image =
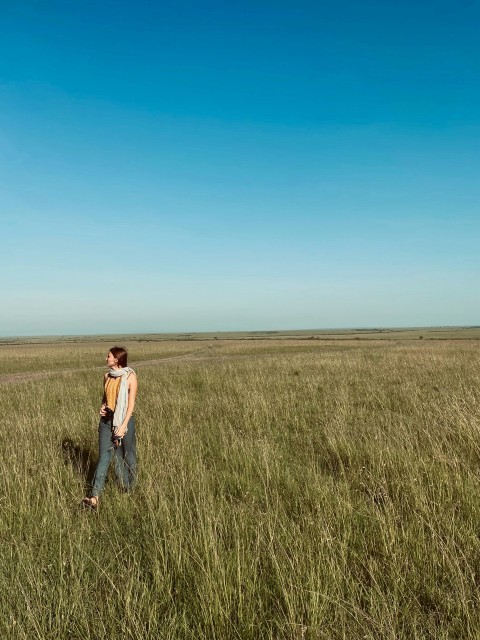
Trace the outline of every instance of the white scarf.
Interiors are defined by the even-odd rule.
[[[110,369],[109,374],[111,377],[116,378],[122,376],[118,393],[113,419],[113,427],[116,428],[122,424],[126,416],[128,405],[128,381],[127,383],[128,374],[133,371],[129,366],[121,369]],[[128,426],[125,432],[127,432]]]

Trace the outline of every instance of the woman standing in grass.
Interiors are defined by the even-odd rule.
[[[90,496],[83,499],[83,505],[94,509],[98,507],[99,496],[104,486],[112,456],[115,458],[115,471],[119,484],[127,491],[131,489],[134,483],[136,475],[136,452],[135,421],[133,413],[137,391],[137,377],[135,373],[127,364],[127,352],[125,348],[116,346],[109,351],[105,361],[110,370],[104,376],[104,392],[100,412],[99,435],[99,458],[92,485]]]

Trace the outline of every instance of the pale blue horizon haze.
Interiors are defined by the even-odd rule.
[[[462,325],[480,324],[479,245],[480,5],[478,1],[254,2],[82,2],[30,0],[0,4],[0,150],[1,294],[0,335],[80,334]]]

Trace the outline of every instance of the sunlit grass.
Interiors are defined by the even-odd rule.
[[[96,454],[96,427],[101,385],[99,365],[103,362],[103,345],[53,347],[44,351],[44,362],[56,362],[59,370],[70,369],[72,352],[85,371],[53,374],[48,379],[2,384],[0,402],[4,425],[0,441],[1,514],[0,633],[3,638],[207,638],[372,639],[477,638],[480,621],[478,596],[480,549],[479,543],[480,377],[476,343],[326,343],[318,345],[215,341],[198,344],[130,344],[132,362],[203,349],[198,357],[139,367],[138,433],[140,478],[133,495],[121,494],[111,477],[97,515],[78,510]],[[40,366],[42,357],[32,350],[33,362]]]
[[[105,357],[111,347],[117,344],[113,341],[95,343],[79,343],[69,344],[59,343],[36,345],[25,344],[19,345],[0,345],[0,375],[34,372],[39,371],[49,371],[73,369],[82,369],[105,366]],[[121,345],[133,350],[134,358],[132,362],[179,356],[198,351],[203,347],[203,343],[166,341],[164,342],[142,343],[123,341]]]

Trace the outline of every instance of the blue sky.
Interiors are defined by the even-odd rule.
[[[2,231],[0,335],[184,331],[480,324],[479,173],[480,164],[479,3],[471,1],[361,2],[160,2],[23,0],[0,4],[0,219]]]

